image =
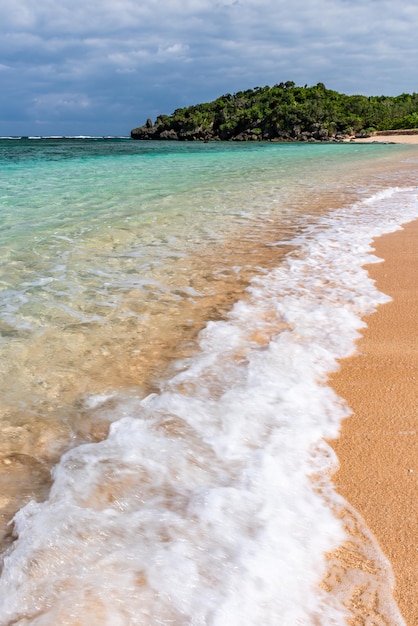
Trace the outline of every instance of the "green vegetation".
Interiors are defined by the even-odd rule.
[[[340,140],[349,135],[367,135],[376,130],[386,130],[418,127],[418,93],[404,94],[395,97],[379,96],[346,95],[326,88],[324,84],[300,87],[289,81],[272,86],[257,87],[232,94],[226,94],[212,102],[178,109],[170,116],[160,115],[153,125],[151,119],[143,126],[132,130],[131,137],[138,139],[211,140],[276,140],[287,141]]]

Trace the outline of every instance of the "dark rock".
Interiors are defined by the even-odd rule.
[[[178,140],[179,138],[178,134],[172,129],[168,130],[166,130],[162,131],[159,135],[159,139],[164,140]]]
[[[156,135],[155,127],[151,128],[150,128],[145,125],[140,127],[136,128],[131,131],[131,137],[134,139],[142,140],[151,139],[157,138]]]
[[[209,127],[197,126],[193,128],[185,124],[181,125],[177,122],[171,126],[169,116],[159,115],[153,125],[149,118],[146,124],[131,131],[131,138],[145,140],[202,141],[206,142],[215,140],[232,141],[262,141],[303,142],[330,141],[342,141],[347,137],[341,133],[332,133],[320,123],[314,123],[304,128],[300,123],[287,130],[282,130],[277,123],[264,126],[262,120],[258,119],[245,129],[242,125],[240,129],[220,128],[212,123]],[[363,132],[361,136],[366,136]]]

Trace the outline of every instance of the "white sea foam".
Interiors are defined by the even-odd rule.
[[[16,515],[14,523],[18,538],[6,555],[0,585],[0,623],[26,625],[107,624],[112,626],[178,624],[225,626],[345,625],[348,609],[317,585],[326,573],[325,553],[339,546],[345,537],[340,521],[336,519],[311,477],[326,473],[337,462],[323,440],[337,436],[342,419],[349,411],[325,382],[339,359],[350,355],[364,322],[359,318],[389,299],[375,288],[362,264],[379,261],[370,252],[371,238],[398,229],[400,224],[418,217],[417,188],[387,190],[362,203],[318,219],[294,242],[298,247],[279,267],[253,281],[246,299],[236,304],[225,321],[210,322],[200,336],[200,352],[186,361],[178,362],[173,376],[162,385],[160,393],[141,399],[112,397],[115,412],[108,439],[100,443],[82,445],[66,454],[54,471],[54,481],[48,502],[29,504]],[[95,411],[105,406],[110,396],[102,395],[86,401]],[[394,607],[393,624],[403,624]]]

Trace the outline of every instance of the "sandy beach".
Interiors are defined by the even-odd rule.
[[[418,507],[416,501],[418,485],[418,405],[417,392],[418,370],[418,337],[416,319],[418,304],[417,276],[418,272],[418,220],[406,225],[402,231],[383,236],[375,241],[376,254],[385,261],[368,268],[379,289],[393,298],[392,302],[379,307],[378,311],[367,319],[367,327],[358,343],[356,355],[342,362],[341,370],[332,378],[332,384],[337,393],[346,400],[354,414],[343,423],[341,437],[332,443],[340,461],[340,470],[333,476],[338,492],[361,514],[392,565],[396,582],[395,597],[401,612],[408,626],[418,625],[418,602],[417,585],[418,563]]]
[[[392,134],[389,130],[387,134],[375,134],[369,137],[365,138],[361,138],[351,139],[350,141],[357,143],[393,143],[414,144],[418,144],[418,132],[415,131],[416,134],[406,132],[402,133],[398,133]]]

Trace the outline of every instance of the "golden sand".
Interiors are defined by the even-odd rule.
[[[331,383],[338,394],[345,399],[354,414],[344,422],[340,438],[332,443],[340,461],[340,470],[333,476],[338,492],[361,514],[392,565],[396,581],[395,598],[408,626],[416,626],[418,622],[418,331],[418,220],[405,226],[403,230],[379,238],[375,243],[376,254],[385,262],[368,268],[379,289],[393,298],[392,302],[379,307],[377,312],[367,319],[367,326],[357,347],[356,355],[342,362],[341,370],[332,377]]]
[[[418,144],[418,134],[400,134],[375,134],[367,138],[358,138],[350,140],[356,143],[369,143],[373,142],[382,143],[390,143],[413,144]]]

